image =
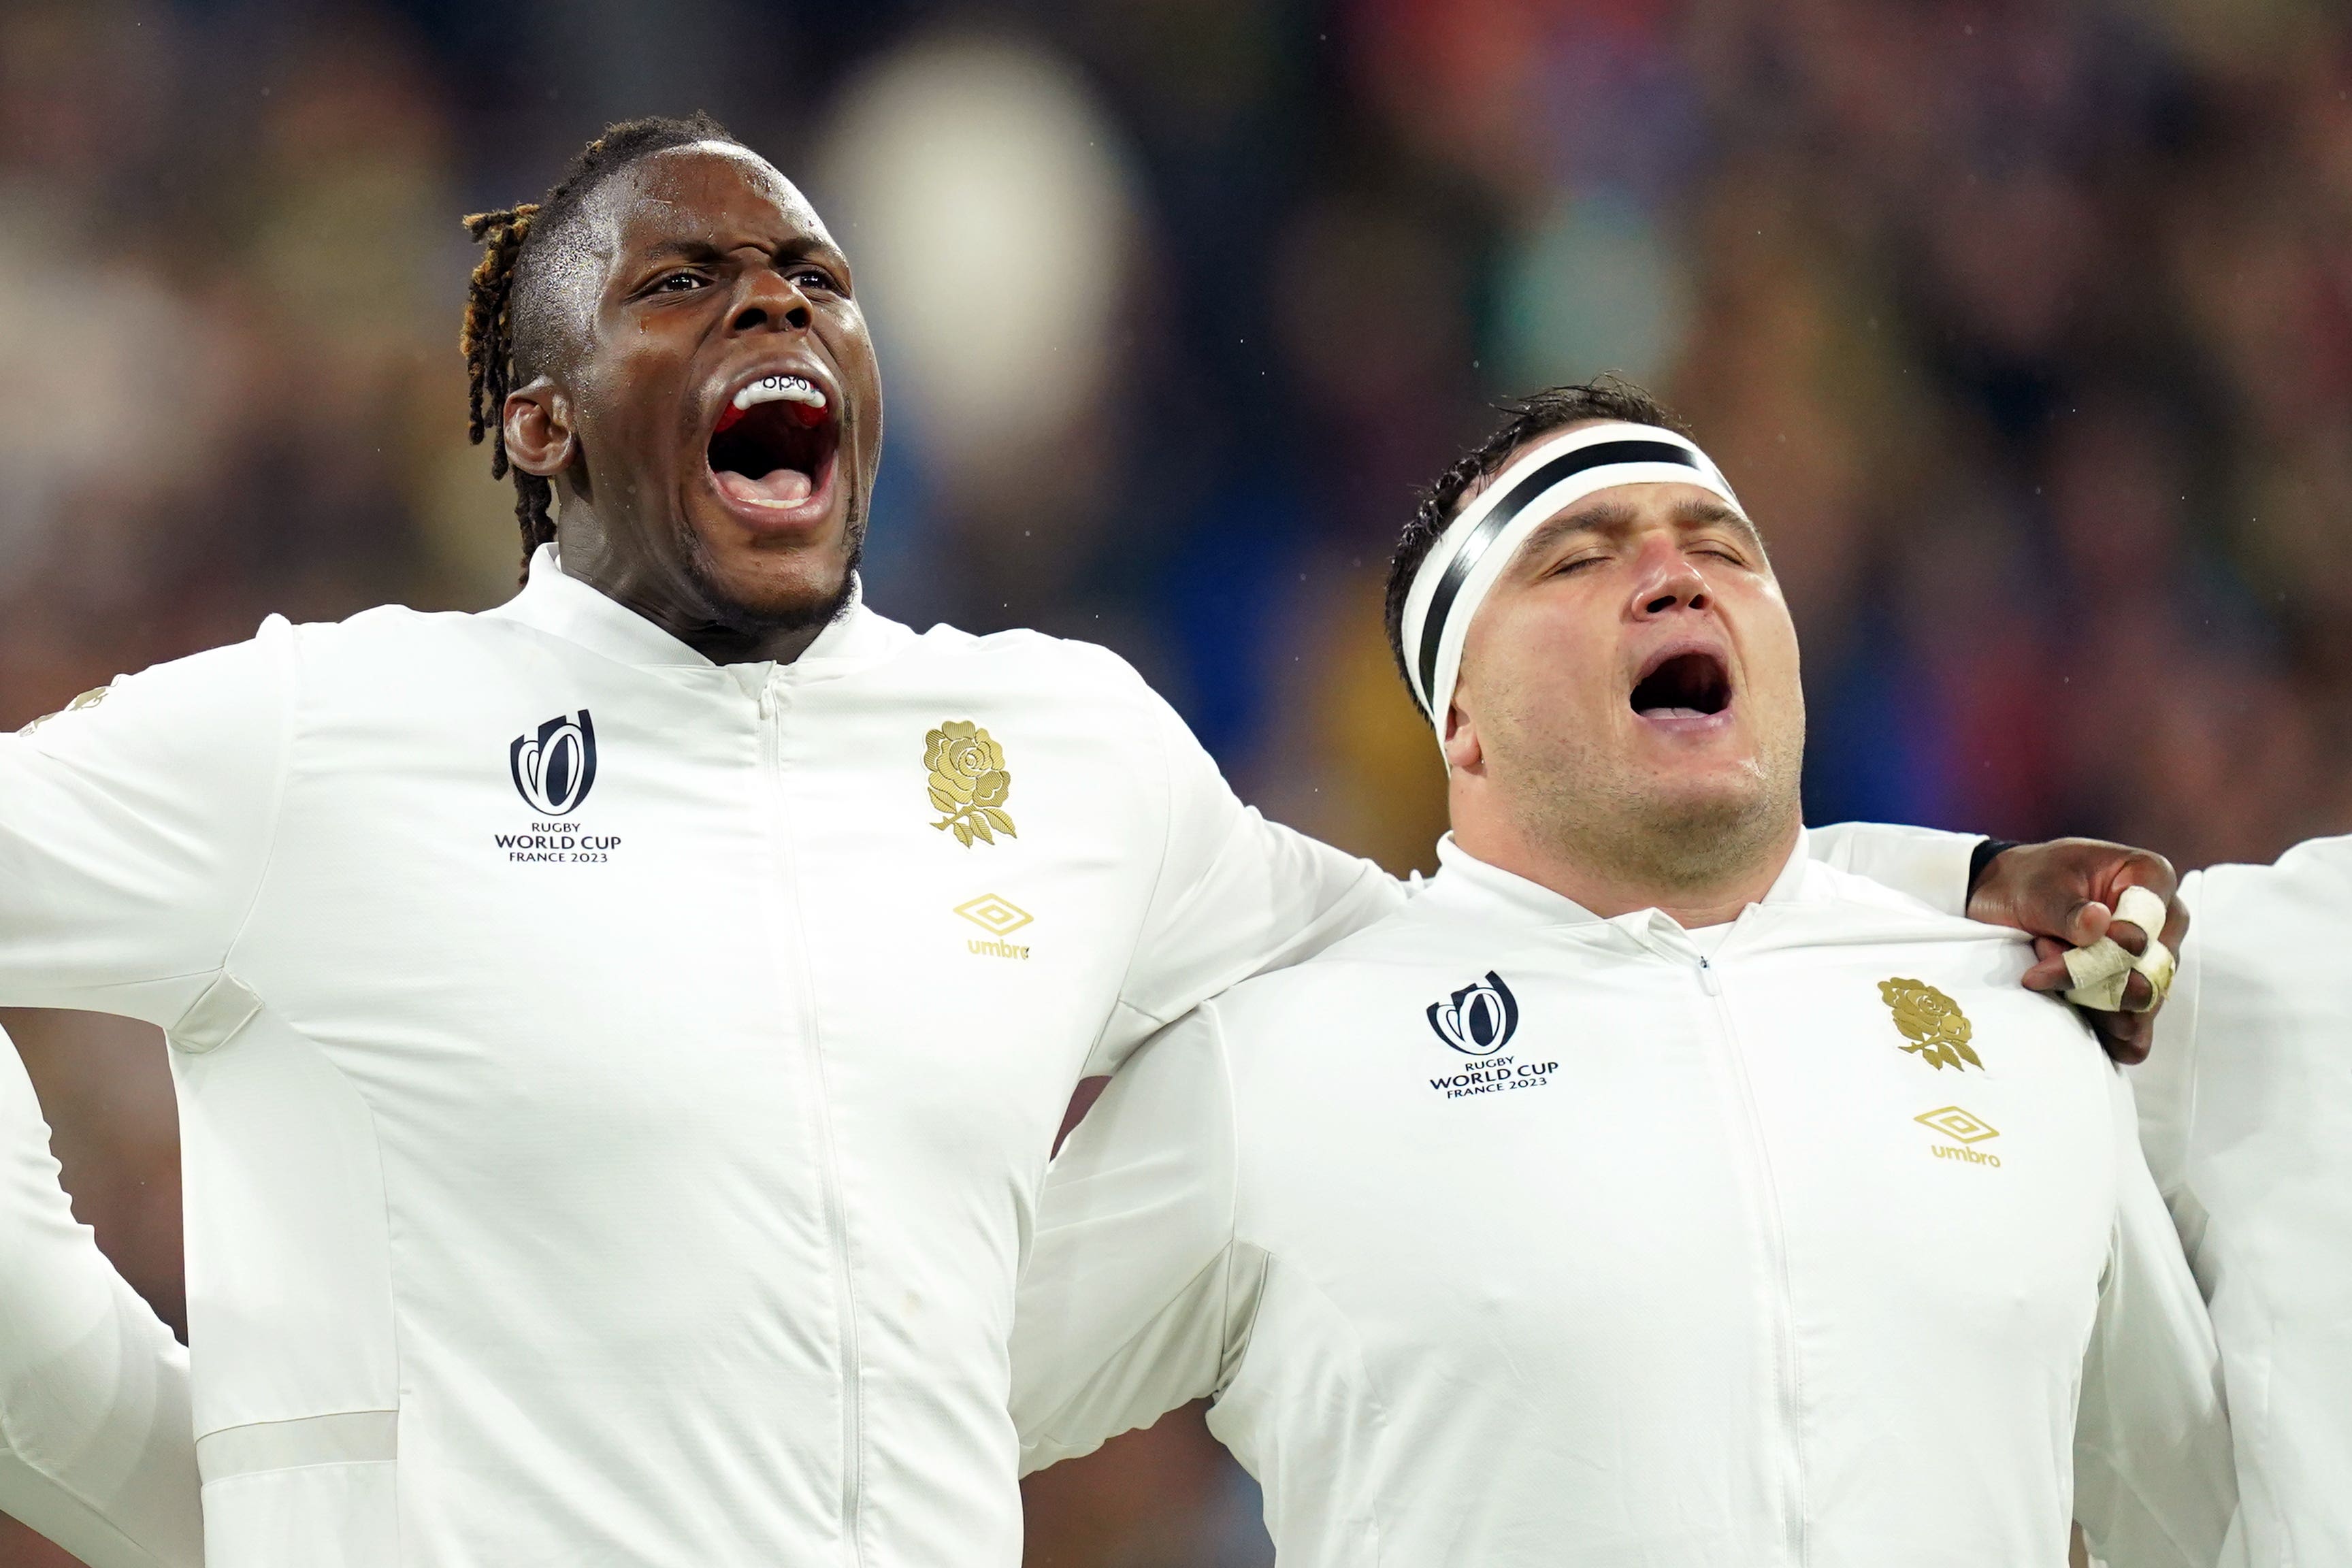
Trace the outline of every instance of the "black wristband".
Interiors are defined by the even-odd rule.
[[[1968,872],[1967,893],[1971,900],[1991,861],[2001,853],[2024,842],[1987,837],[1980,840],[1972,852]]]

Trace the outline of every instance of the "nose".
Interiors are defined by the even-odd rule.
[[[1704,609],[1709,603],[1706,580],[1673,540],[1655,537],[1643,546],[1630,605],[1633,619],[1652,619],[1675,612]]]
[[[770,267],[754,267],[748,271],[730,328],[736,333],[772,331],[807,331],[813,321],[813,309],[805,295],[788,276]]]

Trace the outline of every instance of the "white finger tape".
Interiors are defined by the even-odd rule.
[[[2064,994],[2066,1000],[2076,1005],[2100,1011],[2118,1011],[2134,963],[2133,956],[2110,937],[2103,937],[2094,943],[2067,951],[2063,958],[2074,986]]]
[[[2176,957],[2162,942],[2152,939],[2147,951],[2134,965],[2135,971],[2148,977],[2152,990],[2150,1003],[2143,1011],[2151,1011],[2164,1005],[2177,970]]]
[[[2137,959],[2110,936],[2066,953],[2065,962],[2074,987],[2065,993],[2065,999],[2076,1005],[2098,1011],[2116,1011],[2123,1008],[2125,991],[2133,972],[2147,975],[2152,988],[2151,1007],[2163,1004],[2177,969],[2174,955],[2159,939],[2168,913],[2166,900],[2143,887],[2127,887],[2117,900],[2114,919],[2138,926],[2148,936],[2145,950]]]
[[[2113,919],[2138,926],[2153,941],[2161,936],[2168,912],[2165,900],[2146,888],[2135,885],[2126,889],[2118,899]]]

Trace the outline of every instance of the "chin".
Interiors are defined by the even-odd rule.
[[[847,606],[859,553],[854,543],[848,550],[772,552],[756,549],[709,549],[698,540],[688,567],[712,622],[746,634],[790,631],[829,624]]]
[[[1712,767],[1698,774],[1687,769],[1654,780],[1648,794],[1651,817],[1662,827],[1703,836],[1735,832],[1748,824],[1772,816],[1782,805],[1784,792],[1774,787],[1751,761]]]
[[[1675,833],[1703,838],[1734,831],[1761,813],[1766,804],[1758,791],[1718,790],[1690,790],[1664,792],[1652,799],[1650,814],[1657,826]]]
[[[1766,768],[1751,748],[1720,742],[1702,748],[1652,752],[1637,762],[1637,776],[1643,776],[1650,791],[1662,798],[1686,798],[1696,801],[1762,794],[1768,787]]]

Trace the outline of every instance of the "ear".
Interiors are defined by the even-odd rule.
[[[571,426],[568,396],[547,376],[542,375],[508,395],[502,412],[504,443],[510,462],[523,472],[543,479],[551,479],[570,466],[578,451],[578,439]]]
[[[1457,703],[1449,708],[1446,731],[1443,750],[1449,773],[1477,771],[1483,761],[1483,749],[1475,721]]]

